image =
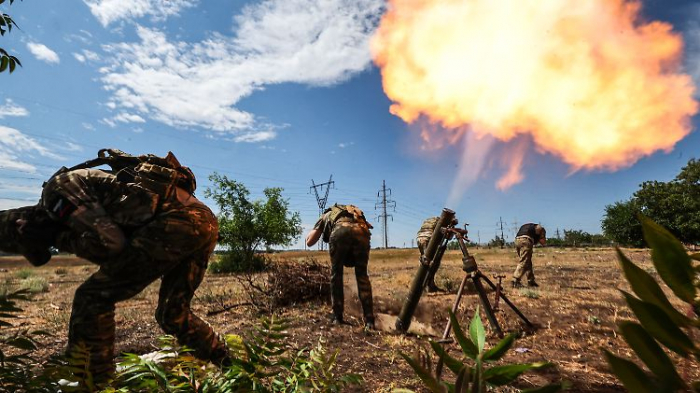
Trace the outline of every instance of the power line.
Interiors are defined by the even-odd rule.
[[[384,248],[388,248],[388,225],[387,220],[390,216],[393,222],[393,215],[387,213],[387,207],[393,208],[395,212],[396,202],[388,198],[388,196],[391,196],[391,188],[387,189],[385,182],[383,179],[382,188],[378,191],[377,196],[379,200],[375,205],[375,210],[380,206],[383,212],[378,216],[378,220],[383,223],[383,232]]]

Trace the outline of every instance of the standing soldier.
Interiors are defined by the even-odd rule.
[[[430,217],[423,222],[417,234],[416,240],[422,259],[426,249],[436,227],[438,223],[439,217]],[[432,269],[431,268],[426,278],[427,292],[436,292],[440,290],[435,282],[435,274],[439,268],[440,261],[437,261],[439,264]]]
[[[367,271],[370,248],[371,225],[367,222],[362,211],[354,205],[340,205],[336,204],[324,212],[307,236],[306,241],[307,246],[311,247],[322,237],[323,241],[329,243],[329,249],[331,260],[331,295],[333,314],[333,323],[342,325],[344,308],[343,267],[354,267],[359,297],[363,311],[366,329],[375,329],[371,283]]]
[[[179,164],[171,152],[165,159],[146,155],[152,162],[129,169],[133,183],[124,183],[114,174],[95,169],[68,169],[63,168],[45,184],[40,204],[52,219],[66,228],[55,236],[55,246],[63,251],[72,252],[99,265],[100,269],[76,289],[69,325],[68,354],[83,344],[90,354],[90,371],[97,379],[106,380],[114,371],[113,355],[115,330],[114,312],[116,303],[133,297],[157,279],[162,279],[155,319],[166,333],[175,335],[180,343],[194,349],[194,355],[220,365],[230,363],[229,353],[224,343],[208,324],[192,313],[190,303],[205,273],[209,258],[216,244],[218,229],[217,219],[210,210],[193,195],[196,185],[192,172]],[[36,232],[32,218],[16,220],[18,234]],[[135,158],[116,151],[111,152],[119,158]]]
[[[532,261],[533,247],[537,242],[543,246],[546,244],[546,231],[541,225],[532,223],[522,225],[515,238],[516,251],[519,258],[519,262],[513,275],[512,287],[517,288],[522,287],[521,280],[523,275],[527,275],[528,282],[528,286],[535,287],[539,286],[535,280]]]

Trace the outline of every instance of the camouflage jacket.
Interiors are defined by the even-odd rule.
[[[319,218],[314,227],[315,230],[321,230],[323,234],[322,240],[328,243],[332,232],[335,227],[336,222],[343,220],[355,223],[363,227],[370,237],[369,229],[373,227],[367,221],[362,210],[353,205],[341,205],[335,204],[330,208],[328,208],[320,218]]]
[[[422,224],[417,234],[417,239],[423,239],[432,237],[434,231],[439,221],[439,217],[431,217],[425,220]]]
[[[114,175],[98,169],[78,169],[57,174],[44,184],[40,205],[46,209],[51,217],[65,224],[81,237],[80,246],[71,246],[81,250],[69,249],[65,251],[74,252],[80,256],[94,258],[102,256],[107,257],[117,255],[125,245],[126,239],[123,229],[141,226],[154,217],[158,203],[157,195],[137,185],[118,181]]]

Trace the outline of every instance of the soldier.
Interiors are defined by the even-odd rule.
[[[513,275],[512,287],[517,288],[522,287],[521,280],[522,276],[527,274],[528,286],[535,287],[539,286],[535,280],[532,262],[533,247],[537,242],[543,246],[546,244],[546,231],[541,225],[532,223],[522,225],[515,238],[516,251],[519,258],[519,262]]]
[[[343,289],[343,267],[354,267],[360,301],[362,305],[366,329],[375,329],[374,321],[372,290],[367,270],[370,248],[371,225],[367,222],[362,211],[354,205],[340,205],[336,204],[324,212],[306,238],[306,243],[310,248],[322,237],[324,242],[329,243],[329,249],[331,260],[331,295],[333,314],[333,324],[343,324],[344,296]]]
[[[175,335],[180,343],[194,349],[194,355],[220,365],[230,363],[229,353],[224,343],[208,324],[192,313],[190,302],[205,273],[209,258],[215,247],[218,233],[217,220],[211,211],[192,194],[196,186],[194,178],[189,168],[183,167],[169,154],[176,165],[174,169],[145,167],[135,178],[133,184],[124,184],[113,174],[93,169],[62,170],[45,183],[40,205],[46,209],[51,217],[66,228],[55,235],[55,246],[64,251],[72,252],[100,265],[100,269],[85,281],[76,291],[69,326],[68,353],[83,343],[90,353],[90,372],[99,379],[107,379],[114,371],[113,357],[115,329],[114,312],[116,303],[131,298],[157,279],[162,279],[155,319],[166,333]],[[34,222],[23,218],[16,221],[19,235],[33,232]],[[171,173],[171,182],[149,181],[149,170]]]
[[[430,217],[423,222],[417,234],[416,240],[422,258],[435,229],[438,223],[439,217]],[[440,261],[438,261],[438,265],[433,269],[430,270],[426,279],[427,292],[436,292],[441,289],[435,284],[435,274],[439,268]]]

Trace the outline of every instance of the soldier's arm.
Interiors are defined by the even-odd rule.
[[[306,244],[309,248],[310,247],[316,244],[320,238],[323,232],[324,231],[314,228],[308,234],[306,238]]]
[[[328,216],[325,214],[321,216],[314,226],[314,227],[308,234],[306,238],[306,246],[310,247],[316,244],[321,237],[324,231],[325,227],[326,220],[324,219]]]

